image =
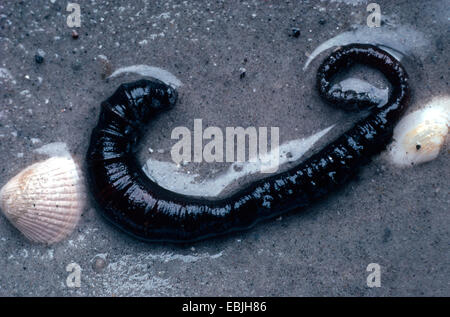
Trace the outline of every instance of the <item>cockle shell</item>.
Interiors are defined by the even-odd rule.
[[[0,191],[0,208],[13,225],[32,241],[49,244],[59,242],[70,234],[77,225],[84,206],[85,198],[85,190],[81,172],[71,157],[53,157],[45,161],[33,164],[22,171],[8,182]]]
[[[448,132],[448,127],[450,123],[450,97],[439,97],[435,98],[422,109],[411,113],[403,118],[395,128],[393,137],[395,141],[392,144],[389,152],[391,159],[396,165],[403,166],[410,166],[426,162],[435,159],[438,155],[442,146],[445,142]]]

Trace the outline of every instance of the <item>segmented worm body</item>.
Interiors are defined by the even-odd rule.
[[[345,183],[368,158],[383,149],[392,136],[394,126],[405,109],[409,98],[408,77],[400,63],[388,53],[372,45],[352,44],[333,52],[320,66],[317,76],[317,87],[320,95],[331,104],[348,109],[371,108],[370,114],[358,122],[348,131],[317,153],[298,165],[284,172],[257,181],[228,197],[211,199],[184,195],[164,189],[146,176],[136,158],[134,150],[145,124],[162,110],[168,109],[175,104],[178,95],[174,89],[157,80],[143,80],[121,85],[114,94],[102,103],[98,124],[93,131],[87,157],[88,168],[92,193],[104,215],[115,224],[128,233],[141,239],[149,241],[189,242],[248,228],[263,219],[273,217],[297,208],[304,207]],[[392,85],[390,96],[386,104],[378,106],[368,94],[330,88],[333,76],[355,63],[363,64],[380,70]]]

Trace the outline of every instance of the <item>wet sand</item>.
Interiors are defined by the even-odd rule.
[[[0,186],[27,166],[48,156],[33,151],[47,144],[62,141],[85,172],[84,158],[92,129],[98,118],[100,102],[110,96],[120,83],[141,78],[137,73],[124,73],[108,78],[117,69],[134,65],[146,65],[167,71],[183,83],[178,89],[180,98],[175,108],[161,115],[149,125],[139,153],[142,166],[149,159],[171,163],[170,149],[175,142],[170,136],[174,127],[185,126],[192,130],[194,119],[203,119],[203,126],[232,127],[279,127],[281,144],[310,136],[332,125],[337,127],[313,145],[318,149],[340,133],[356,117],[325,104],[314,88],[318,64],[334,47],[352,39],[390,46],[400,51],[402,60],[411,78],[413,97],[408,112],[418,109],[434,97],[449,94],[449,8],[445,1],[378,1],[383,15],[380,28],[369,29],[366,24],[368,1],[310,1],[300,4],[295,1],[219,1],[209,2],[179,1],[134,1],[127,4],[117,1],[81,1],[81,28],[67,27],[66,1],[34,1],[10,1],[0,4],[0,151],[3,162],[0,172]],[[32,244],[0,216],[0,296],[347,296],[449,296],[449,150],[448,141],[437,158],[425,164],[401,169],[393,165],[385,152],[377,156],[348,185],[305,210],[262,223],[248,231],[193,244],[177,245],[140,242],[115,229],[102,218],[90,198],[79,225],[68,239],[51,247]],[[182,165],[182,171],[200,175],[197,181],[221,176],[231,165],[203,163]],[[384,80],[375,72],[356,68],[352,74],[381,89],[387,88]],[[381,268],[381,287],[367,287],[367,265],[377,262]],[[66,267],[74,262],[82,269],[80,287],[68,287]],[[252,175],[234,182],[231,191],[261,175]],[[300,34],[294,34],[291,28],[298,28]],[[79,38],[71,36],[75,28]],[[167,76],[160,72],[154,76]]]

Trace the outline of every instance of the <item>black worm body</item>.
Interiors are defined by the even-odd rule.
[[[133,150],[146,123],[159,112],[169,108],[175,104],[178,95],[174,89],[156,80],[143,80],[121,85],[114,94],[101,104],[101,112],[98,124],[93,131],[87,157],[88,169],[91,188],[94,197],[106,217],[126,232],[146,241],[188,242],[247,228],[260,220],[279,215],[293,209],[305,206],[346,182],[367,159],[384,148],[392,136],[394,126],[403,112],[409,100],[408,78],[404,69],[396,59],[381,49],[371,45],[353,44],[333,52],[320,66],[317,77],[317,87],[320,95],[334,105],[349,109],[371,108],[370,114],[355,124],[352,128],[309,159],[286,171],[258,181],[228,197],[212,199],[182,195],[165,189],[149,179],[142,170]],[[382,72],[392,86],[388,102],[384,105],[377,105],[368,94],[331,89],[331,79],[339,72],[355,63],[364,64]]]

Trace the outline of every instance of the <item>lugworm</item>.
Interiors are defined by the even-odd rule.
[[[88,172],[92,194],[104,215],[113,223],[131,235],[147,241],[189,242],[248,228],[263,219],[274,217],[291,210],[304,207],[333,190],[343,185],[370,157],[384,148],[392,136],[394,126],[405,109],[409,99],[408,77],[404,68],[393,56],[378,47],[366,44],[353,44],[339,48],[328,56],[318,69],[316,85],[320,95],[331,104],[348,109],[371,108],[370,113],[342,135],[305,161],[286,171],[260,180],[225,198],[206,198],[183,195],[163,188],[146,177],[137,160],[134,152],[144,125],[159,112],[170,108],[176,103],[177,95],[175,89],[157,80],[141,80],[121,85],[114,94],[102,103],[99,121],[92,133],[87,159]],[[377,105],[368,94],[331,88],[333,76],[355,63],[363,64],[381,71],[391,84],[390,95],[387,104]]]

